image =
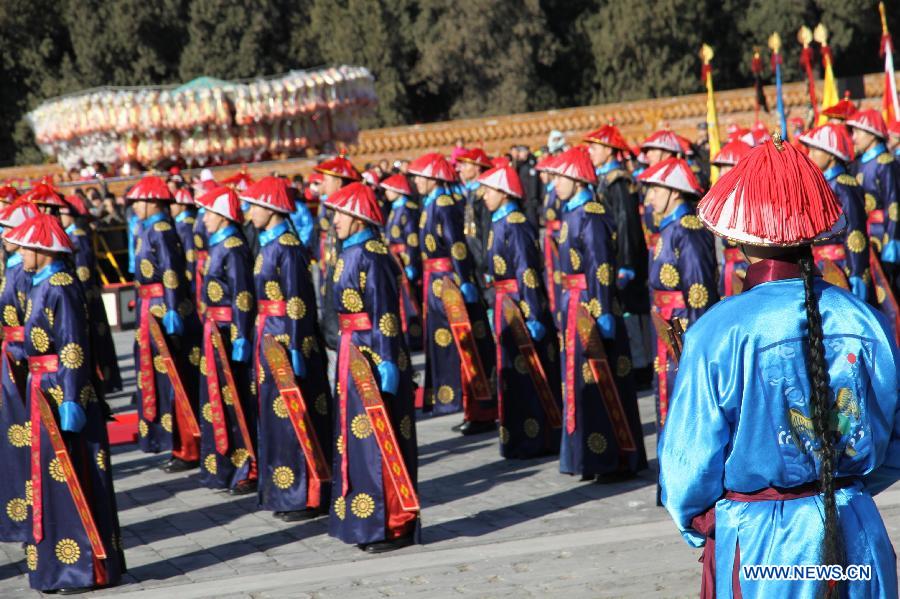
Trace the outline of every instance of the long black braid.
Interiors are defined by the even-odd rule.
[[[825,354],[822,320],[817,298],[813,290],[814,276],[813,260],[809,254],[798,259],[805,292],[805,307],[807,316],[809,349],[808,370],[811,388],[811,418],[815,435],[819,441],[821,449],[821,470],[820,479],[821,491],[824,495],[825,527],[822,561],[824,565],[842,565],[842,547],[835,493],[835,484],[836,458],[834,448],[834,440],[830,425],[832,400],[828,370]],[[825,592],[825,598],[837,596],[837,586],[828,585]]]

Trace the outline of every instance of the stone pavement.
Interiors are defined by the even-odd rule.
[[[164,458],[141,453],[132,446],[115,448],[112,457],[128,570],[123,586],[91,594],[100,597],[187,599],[195,597],[309,598],[430,597],[695,597],[699,588],[699,551],[686,547],[663,509],[655,507],[655,470],[625,483],[602,485],[559,474],[554,458],[512,462],[500,459],[494,434],[465,438],[449,431],[459,416],[422,419],[418,424],[424,544],[381,556],[369,556],[328,536],[326,519],[290,525],[256,509],[256,496],[236,498],[198,486],[193,475],[168,475],[155,468]],[[39,596],[28,589],[23,551],[15,544],[0,544],[0,597]],[[894,488],[877,497],[892,539],[900,539],[900,488]],[[640,401],[648,454],[655,454],[652,399],[645,394]],[[131,335],[119,334],[116,339],[132,385],[131,359],[125,355]],[[112,402],[123,409],[128,400],[123,395]]]

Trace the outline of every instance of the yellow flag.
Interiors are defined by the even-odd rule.
[[[818,119],[817,125],[821,125],[826,123],[829,119],[822,112],[838,103],[839,99],[837,87],[832,66],[832,57],[827,42],[828,33],[824,25],[819,23],[813,33],[813,39],[821,45],[824,68],[824,75],[822,101],[821,105],[822,109]]]
[[[707,91],[707,128],[709,148],[709,156],[711,160],[718,154],[721,148],[717,115],[715,103],[711,67],[710,63],[713,57],[713,50],[709,45],[703,44],[701,48],[700,55],[703,62],[703,67],[704,81]],[[719,176],[719,170],[717,166],[711,165],[710,170],[710,177],[711,183],[715,183]]]

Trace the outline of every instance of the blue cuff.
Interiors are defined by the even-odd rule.
[[[495,317],[494,319],[495,312],[493,308],[489,308],[486,310],[488,323],[492,332],[496,337],[495,322]]]
[[[631,269],[627,268],[619,268],[617,274],[617,279],[616,283],[618,288],[623,288],[628,285],[631,281],[635,279],[636,275],[635,271]]]
[[[477,289],[473,283],[470,282],[466,282],[461,285],[460,290],[464,297],[466,303],[476,303],[478,300],[478,294]]]
[[[231,357],[232,361],[237,362],[244,363],[248,361],[250,353],[250,345],[245,338],[237,338],[232,344],[232,348]]]
[[[597,323],[602,337],[605,339],[614,339],[615,335],[615,319],[612,314],[604,314],[597,318]]]
[[[546,333],[546,329],[543,324],[538,321],[534,320],[527,320],[525,324],[529,331],[531,338],[535,341],[540,341],[544,337]]]
[[[183,323],[179,314],[173,310],[168,310],[163,318],[163,325],[168,335],[182,335],[183,331]]]
[[[706,537],[698,533],[692,529],[682,530],[681,534],[683,538],[687,544],[694,548],[699,548],[705,546],[706,542]]]
[[[404,269],[406,274],[407,279],[411,280],[409,281],[415,280],[417,273],[416,269],[412,266],[407,265]]]
[[[63,431],[77,433],[81,431],[86,423],[86,415],[81,405],[74,401],[64,401],[59,405],[60,421],[60,426]]]
[[[865,301],[867,296],[867,288],[865,283],[861,277],[855,276],[851,276],[849,279],[850,287],[853,294],[858,298]]]
[[[306,374],[306,367],[304,358],[300,350],[292,349],[291,352],[291,358],[294,374],[298,377],[305,378]]]
[[[886,262],[895,263],[900,262],[900,241],[896,240],[889,240],[884,246],[881,253],[882,262]]]
[[[399,372],[398,368],[393,362],[387,361],[382,361],[377,367],[380,375],[381,383],[381,391],[392,395],[396,394],[399,384]]]

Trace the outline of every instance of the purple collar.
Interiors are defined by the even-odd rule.
[[[746,291],[757,285],[768,282],[789,279],[797,279],[801,278],[799,266],[796,262],[792,262],[773,259],[766,259],[759,262],[752,264],[748,267],[744,281],[743,291]],[[818,269],[814,269],[815,276],[820,276]]]

